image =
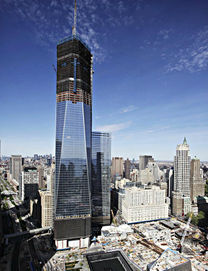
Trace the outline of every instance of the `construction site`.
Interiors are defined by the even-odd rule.
[[[204,271],[208,270],[208,261],[207,242],[206,235],[197,228],[190,225],[190,221],[184,222],[173,217],[168,220],[157,221],[131,225],[125,224],[117,225],[115,218],[112,226],[102,226],[101,235],[93,238],[90,248],[72,248],[68,251],[57,252],[51,260],[58,267],[59,264],[65,265],[66,270],[99,270],[92,266],[100,266],[99,271],[102,271],[101,264],[98,259],[108,261],[107,255],[120,255],[121,250],[121,259],[117,256],[120,262],[124,257],[126,266],[123,270],[127,270],[160,271],[164,270],[185,271]],[[96,255],[103,255],[99,257]],[[114,258],[114,265],[116,260]],[[114,271],[115,269],[110,269]]]

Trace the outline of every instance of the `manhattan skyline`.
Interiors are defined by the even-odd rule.
[[[193,1],[119,1],[114,3],[105,0],[101,1],[79,0],[77,4],[79,9],[77,29],[86,43],[92,48],[94,57],[93,102],[93,130],[112,132],[112,156],[122,156],[132,158],[144,154],[150,154],[158,160],[166,159],[173,160],[176,145],[182,142],[185,135],[190,147],[190,156],[197,155],[202,161],[207,159],[206,151],[208,147],[207,107],[208,31],[208,4],[205,0]],[[1,26],[0,31],[3,38],[0,47],[1,59],[4,64],[1,70],[0,78],[2,83],[0,107],[2,154],[7,155],[15,154],[30,155],[37,153],[54,153],[55,149],[54,143],[55,133],[55,82],[56,78],[52,65],[56,63],[56,43],[60,39],[70,35],[73,15],[73,1],[63,1],[61,6],[57,1],[45,1],[38,6],[38,1],[9,1],[3,0],[0,9]]]

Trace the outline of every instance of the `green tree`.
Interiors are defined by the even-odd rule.
[[[198,225],[198,216],[193,215],[192,218],[191,223],[195,225]]]
[[[198,214],[198,219],[200,220],[205,218],[205,213],[202,211],[201,210]]]
[[[203,225],[204,223],[203,224],[205,217],[206,219],[205,213],[202,211],[200,211],[196,217],[193,213],[192,216],[191,223],[195,225],[199,225],[197,224]],[[187,213],[187,219],[190,217],[191,213],[189,213],[191,212]]]

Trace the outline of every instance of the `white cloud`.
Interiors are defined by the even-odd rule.
[[[191,45],[185,48],[180,48],[177,53],[173,56],[173,59],[169,65],[168,63],[167,70],[169,72],[186,70],[190,72],[195,72],[203,70],[207,68],[208,66],[208,26],[207,26],[202,30],[200,31],[191,37],[191,42],[190,40]]]
[[[44,1],[34,0],[2,0],[1,10],[12,13],[16,12],[21,18],[27,22],[32,22],[34,32],[35,32],[38,43],[51,48],[55,44],[66,35],[70,35],[73,22],[73,8],[74,1],[62,0],[63,1],[53,0]],[[102,62],[107,55],[103,45],[103,40],[105,36],[110,34],[110,32],[106,30],[110,27],[115,27],[132,24],[134,20],[133,16],[128,16],[128,11],[129,7],[133,9],[137,5],[137,0],[133,1],[131,7],[126,0],[121,0],[116,3],[110,0],[95,1],[93,0],[81,0],[77,2],[77,32],[80,34],[91,49],[94,56],[94,60],[97,61]],[[104,26],[103,30],[99,30]]]
[[[127,128],[131,125],[131,121],[126,122],[120,123],[108,125],[99,126],[95,129],[98,131],[105,132],[116,132]]]
[[[173,30],[171,29],[162,29],[164,30],[160,30],[158,34],[158,37],[163,39],[164,40],[168,39],[172,31],[173,33]]]
[[[133,105],[130,105],[124,108],[122,108],[120,113],[124,113],[131,112],[137,109],[137,107]]]

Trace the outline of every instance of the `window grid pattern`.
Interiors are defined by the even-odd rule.
[[[91,183],[92,191],[92,213],[93,217],[101,216],[105,217],[110,215],[110,177],[111,177],[110,173],[111,159],[111,137],[109,133],[92,132],[92,185]]]
[[[190,196],[190,165],[191,159],[189,155],[189,151],[185,149],[186,150],[178,150],[176,151],[176,155],[174,159],[174,190],[176,191],[183,192],[181,193],[185,196]]]
[[[91,197],[90,190],[91,168],[91,131],[92,133],[91,104],[92,74],[92,57],[91,53],[81,40],[74,38],[67,39],[63,42],[58,44],[57,49],[57,98],[56,121],[56,175],[54,187],[54,215],[55,219],[83,218],[91,216]]]
[[[56,147],[56,162],[55,203],[55,211],[56,219],[75,217],[89,216],[91,212],[90,199],[90,164],[91,128],[91,110],[90,106],[83,103],[79,103],[75,104],[70,101],[66,101],[57,103],[57,124]]]

